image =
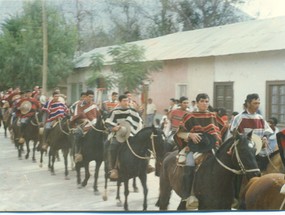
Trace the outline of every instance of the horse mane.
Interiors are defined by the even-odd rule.
[[[229,147],[234,143],[235,139],[233,136],[231,137],[221,144],[219,148],[217,149],[216,154],[218,155],[223,152],[223,151],[228,150]]]

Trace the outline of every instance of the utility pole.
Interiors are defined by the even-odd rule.
[[[42,90],[44,95],[46,95],[47,91],[47,82],[48,64],[48,43],[47,26],[47,20],[45,6],[45,0],[42,0],[42,23],[43,41],[43,57],[42,74]]]

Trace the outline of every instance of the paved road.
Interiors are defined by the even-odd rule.
[[[0,156],[0,211],[122,211],[123,207],[116,206],[115,193],[116,195],[116,186],[115,182],[110,182],[108,191],[109,199],[103,202],[101,195],[95,196],[93,192],[93,177],[89,178],[89,182],[85,188],[78,189],[76,183],[76,176],[75,171],[70,171],[70,180],[64,180],[64,168],[63,161],[59,161],[55,163],[55,167],[56,175],[52,176],[48,170],[47,165],[47,157],[44,157],[43,167],[39,167],[39,153],[37,153],[37,162],[33,163],[31,159],[18,160],[17,155],[17,151],[9,138],[4,138],[3,129],[1,126],[0,131],[0,145],[1,149]],[[148,185],[149,189],[148,200],[148,210],[158,210],[154,203],[157,201],[159,183],[157,176],[156,178],[153,173],[148,175]],[[130,192],[129,197],[129,210],[142,210],[142,201],[143,197],[141,183],[138,179],[139,193]],[[179,203],[179,199],[174,192],[169,209],[174,211]],[[99,189],[103,194],[104,188],[103,165],[99,177]],[[90,168],[91,173],[93,176],[95,163],[91,161]],[[123,192],[121,197],[123,201]]]

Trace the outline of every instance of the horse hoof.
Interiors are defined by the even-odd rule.
[[[136,188],[134,188],[134,192],[137,193],[139,192],[139,190],[136,186]]]
[[[36,160],[34,159],[31,161],[34,163],[36,163]]]
[[[94,193],[96,196],[100,195],[100,192],[98,191],[94,191]]]
[[[106,195],[103,195],[102,197],[103,201],[107,201],[108,199]]]
[[[78,189],[82,189],[84,187],[80,184],[78,184],[77,187]]]
[[[51,172],[51,175],[55,176],[56,174],[53,172]]]
[[[70,180],[70,177],[69,176],[65,176],[65,180]]]
[[[39,167],[42,168],[43,166],[42,162],[41,164],[40,162]]]
[[[121,201],[119,200],[117,200],[117,204],[115,204],[119,207],[122,207],[123,206]]]

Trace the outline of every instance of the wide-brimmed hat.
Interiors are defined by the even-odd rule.
[[[122,143],[126,142],[130,135],[131,131],[131,127],[130,123],[126,121],[123,121],[119,123],[119,124],[121,128],[116,132],[116,136],[115,136],[117,141],[121,143]]]
[[[188,146],[189,146],[191,151],[201,153],[209,151],[213,148],[214,148],[216,142],[216,138],[212,135],[207,133],[203,133],[200,135],[202,139],[201,140],[198,144],[195,144],[192,140],[188,141]]]
[[[32,103],[31,102],[26,100],[27,101],[23,101],[20,106],[20,110],[21,114],[24,114],[22,115],[29,113],[32,107]]]
[[[21,97],[20,94],[17,94],[13,96],[11,100],[12,101],[14,101],[20,98]]]

